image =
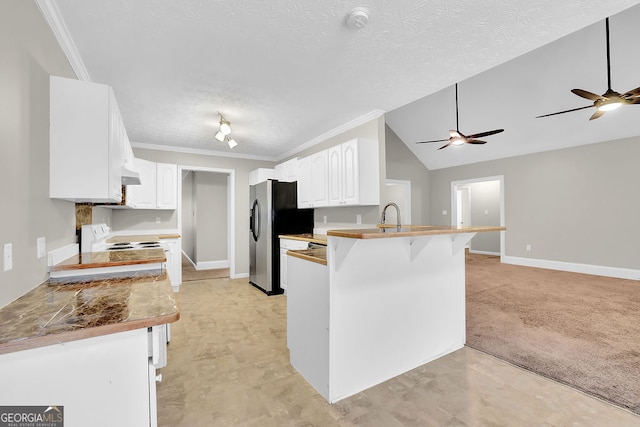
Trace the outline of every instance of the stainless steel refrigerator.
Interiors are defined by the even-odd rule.
[[[263,291],[268,295],[280,294],[284,292],[280,286],[279,235],[288,234],[312,233],[314,224],[313,209],[297,209],[297,182],[282,182],[275,180],[268,180],[250,187],[250,283]]]

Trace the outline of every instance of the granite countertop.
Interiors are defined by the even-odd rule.
[[[176,239],[182,237],[178,234],[142,234],[138,235],[120,235],[108,238],[105,243],[112,243],[135,242],[157,242],[163,239]]]
[[[153,249],[125,250],[82,253],[73,256],[51,267],[49,271],[55,271],[74,270],[117,266],[143,264],[162,263],[167,261],[164,250],[160,248]]]
[[[169,279],[166,274],[154,275],[147,272],[132,272],[125,278],[95,280],[70,284],[52,284],[45,282],[13,302],[0,309],[0,354],[18,351],[114,333],[143,328],[177,321],[180,316]]]
[[[403,225],[399,230],[396,225],[384,224],[372,229],[350,229],[328,230],[326,235],[331,236],[358,239],[387,238],[422,236],[465,233],[486,232],[506,230],[506,227],[496,226],[470,226],[466,227],[448,226],[412,225]]]
[[[317,247],[308,249],[300,250],[288,250],[287,255],[295,257],[320,264],[327,265],[327,261],[326,246],[324,247]]]
[[[280,235],[279,238],[285,239],[296,240],[314,243],[323,245],[327,245],[327,236],[322,234],[315,234],[307,233],[306,234]]]

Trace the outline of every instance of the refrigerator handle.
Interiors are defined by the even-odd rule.
[[[260,234],[260,206],[257,199],[253,203],[251,211],[251,230],[254,241],[258,241]]]

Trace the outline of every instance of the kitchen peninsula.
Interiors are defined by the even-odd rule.
[[[287,307],[288,342],[291,363],[331,404],[461,348],[465,343],[465,245],[479,232],[504,231],[504,227],[407,226],[384,228],[328,231],[325,262],[321,253],[289,251]]]

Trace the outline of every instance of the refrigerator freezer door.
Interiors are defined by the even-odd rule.
[[[272,234],[270,217],[272,208],[271,203],[272,198],[271,189],[271,181],[266,181],[250,187],[251,203],[251,218],[250,249],[250,282],[262,289],[267,293],[271,293],[273,289],[272,274]]]

